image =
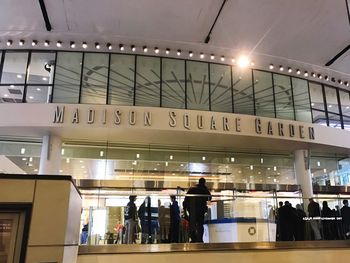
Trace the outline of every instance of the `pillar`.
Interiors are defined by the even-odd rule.
[[[300,185],[303,194],[303,198],[309,198],[313,197],[313,193],[312,180],[311,173],[309,165],[309,154],[308,150],[296,150],[294,153],[294,165],[297,183],[298,184]]]
[[[39,174],[54,175],[58,175],[60,170],[61,156],[61,152],[62,142],[60,137],[59,136],[51,135],[44,135],[43,138],[41,152],[40,164],[39,169]]]

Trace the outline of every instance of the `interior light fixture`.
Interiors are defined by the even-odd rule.
[[[338,82],[339,84],[343,84],[343,81],[339,79]]]
[[[106,46],[108,50],[112,50],[112,44],[111,43],[107,43]]]
[[[298,75],[302,74],[301,73],[301,72],[298,68],[296,71],[297,76]]]
[[[37,91],[41,91],[41,88],[36,88]]]
[[[131,51],[134,52],[136,51],[136,49],[135,45],[132,45],[131,47]]]
[[[97,41],[95,44],[95,48],[98,49],[100,49],[101,46],[100,45]]]
[[[315,103],[311,103],[311,106],[315,106]]]
[[[124,51],[125,49],[124,45],[123,44],[119,44],[119,49],[120,51]]]
[[[181,54],[181,50],[179,50],[181,49],[177,50],[177,56],[180,56]]]
[[[200,53],[200,58],[203,59],[204,59],[205,56],[204,53]]]
[[[214,60],[215,58],[214,54],[211,54],[210,57],[211,60]]]
[[[233,158],[232,156],[230,159],[231,162],[234,162],[235,160],[234,156]]]
[[[304,77],[308,77],[308,72],[306,70],[304,73]]]
[[[264,159],[262,157],[260,160],[261,164],[265,163],[264,162]]]
[[[104,151],[100,151],[100,157],[103,157],[104,155]]]
[[[136,156],[136,158],[140,158],[140,154],[137,153]]]
[[[166,166],[168,166],[168,162],[166,160],[165,165]]]
[[[349,86],[349,82],[347,81],[345,81],[344,84],[348,87]]]
[[[145,54],[148,50],[147,46],[143,46],[143,52],[145,52]]]
[[[280,71],[284,71],[284,67],[281,65],[280,64],[279,69]]]
[[[232,58],[231,61],[233,63],[235,63],[236,62],[235,58]]]
[[[22,155],[25,154],[26,149],[25,148],[21,148],[20,152]]]
[[[86,49],[88,46],[86,42],[83,42],[82,44],[82,48]]]
[[[169,158],[171,160],[173,160],[173,155],[170,155]]]
[[[66,160],[66,163],[70,163],[70,159],[68,157]]]
[[[225,61],[225,57],[223,56],[222,55],[220,59],[223,63]]]
[[[61,150],[61,155],[64,155],[65,153],[65,149],[63,147]]]
[[[159,52],[159,48],[157,47],[155,47],[154,51],[157,55]]]
[[[246,68],[249,64],[250,61],[248,57],[244,55],[241,55],[238,60],[238,66],[242,68]]]
[[[70,43],[70,47],[73,48],[77,47],[76,46],[75,42],[71,41]]]
[[[170,49],[168,48],[167,47],[165,51],[166,55],[169,55],[170,53]]]
[[[329,77],[327,75],[323,78],[327,81],[329,81]]]
[[[311,76],[315,78],[316,77],[316,73],[312,72],[311,75]]]
[[[39,43],[38,42],[37,40],[32,40],[32,44],[30,45],[35,46]]]
[[[275,165],[273,168],[274,171],[277,171],[277,167]]]
[[[253,165],[250,165],[250,170],[253,170],[254,169]]]
[[[191,51],[189,51],[189,57],[193,57],[193,52]]]
[[[47,77],[42,77],[42,78],[43,81],[47,81],[48,80]]]
[[[292,68],[289,67],[288,70],[289,73],[292,73]]]
[[[6,43],[7,46],[11,46],[13,42],[12,40],[8,40]]]
[[[202,160],[205,161],[206,159],[206,157],[204,156],[202,156]]]
[[[19,42],[19,46],[23,46],[25,42],[24,40],[20,40]]]
[[[56,44],[57,47],[62,47],[62,42],[61,41],[57,41]]]
[[[46,40],[45,39],[44,46],[47,47],[50,45],[50,41]]]
[[[316,76],[320,79],[322,79],[322,75],[320,74],[319,74]]]
[[[17,74],[16,77],[20,79],[22,78],[22,75],[21,74]]]
[[[274,65],[272,64],[270,64],[269,67],[270,70],[273,70],[274,69]]]

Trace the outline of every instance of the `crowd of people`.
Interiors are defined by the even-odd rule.
[[[350,236],[350,208],[348,205],[348,200],[343,200],[343,206],[341,209],[337,206],[333,209],[329,208],[327,200],[322,202],[322,209],[320,206],[314,199],[310,198],[307,207],[307,214],[300,203],[294,208],[291,203],[287,201],[283,202],[279,202],[279,207],[276,211],[277,231],[277,240],[281,241],[318,240],[331,240],[348,239]]]

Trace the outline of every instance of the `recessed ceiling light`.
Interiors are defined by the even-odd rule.
[[[304,73],[304,77],[308,77],[308,72],[306,70]]]
[[[77,47],[76,46],[75,42],[71,41],[70,43],[70,47],[73,48]]]
[[[179,50],[181,49],[177,50],[177,56],[180,56],[181,54],[181,50]]]
[[[302,74],[301,73],[301,72],[298,68],[296,71],[297,76],[298,75]]]
[[[279,69],[280,71],[284,71],[284,67],[281,65],[280,64]]]
[[[159,53],[159,49],[160,48],[156,47],[155,46],[154,51],[157,55]]]
[[[168,56],[170,53],[170,49],[168,47],[165,52]]]
[[[214,60],[215,58],[214,54],[211,54],[210,57],[211,60]]]
[[[338,80],[339,85],[340,84],[343,84],[343,81],[342,80]]]
[[[8,40],[6,43],[7,46],[11,46],[13,42],[12,40]]]
[[[222,55],[220,59],[223,63],[225,61],[225,57],[223,56]]]
[[[48,80],[47,77],[42,77],[42,78],[43,81],[47,81]]]
[[[131,47],[131,51],[134,52],[136,51],[136,48],[133,44]]]
[[[145,54],[148,50],[147,46],[143,46],[143,52],[145,52]]]
[[[274,69],[274,65],[272,64],[270,64],[269,67],[270,70]]]
[[[12,85],[9,86],[12,88],[16,87],[12,84]]]
[[[38,43],[38,41],[36,40],[32,40],[32,46],[36,46]]]
[[[193,57],[193,52],[191,51],[189,51],[189,57]]]
[[[315,78],[316,77],[316,73],[312,72],[311,75],[311,76]]]
[[[88,46],[86,42],[83,42],[82,44],[82,48],[86,49]]]
[[[292,73],[292,68],[289,67],[288,70],[289,73]]]
[[[35,89],[38,91],[42,91],[41,90],[39,87]]]
[[[171,160],[173,160],[173,155],[170,155],[169,158]]]
[[[62,42],[61,41],[57,41],[56,45],[57,47],[61,47],[62,46]]]
[[[97,49],[101,49],[99,48],[101,47],[99,43],[96,42],[95,44],[95,48]]]
[[[21,154],[25,154],[26,149],[25,148],[21,148],[20,152]]]
[[[204,59],[205,56],[204,53],[200,53],[200,58],[203,59]]]
[[[244,68],[248,66],[250,62],[250,60],[247,56],[243,55],[241,55],[238,60],[238,66],[242,68]]]
[[[123,44],[119,44],[119,49],[120,51],[124,51],[125,49],[124,45]]]
[[[46,40],[45,39],[44,46],[47,47],[50,45],[50,41]]]
[[[329,81],[329,77],[327,75],[323,78],[327,81]]]
[[[29,96],[29,99],[33,99],[34,97],[33,96]]]
[[[23,46],[25,42],[24,40],[20,40],[19,42],[19,46]]]
[[[322,75],[320,74],[318,74],[318,78],[321,79],[322,79]]]
[[[106,46],[108,50],[112,50],[112,46],[111,43],[107,43]]]
[[[17,76],[17,78],[21,79],[22,77],[22,75],[20,74],[15,75]]]
[[[4,94],[4,97],[8,97],[9,95],[8,94]]]

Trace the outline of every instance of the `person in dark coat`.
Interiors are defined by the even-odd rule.
[[[322,205],[322,209],[321,214],[323,231],[324,239],[327,240],[332,240],[334,239],[334,235],[332,225],[333,221],[331,219],[334,215],[332,211],[328,206],[328,205],[327,201],[323,201]]]
[[[320,212],[320,207],[318,203],[316,202],[311,198],[309,200],[308,209],[308,213],[310,218],[311,216],[310,224],[313,234],[315,240],[320,240],[322,239],[320,231],[320,221],[319,219],[321,215]]]
[[[178,203],[176,200],[176,196],[172,195],[173,196],[170,196],[171,201],[170,210],[170,232],[169,234],[170,238],[169,238],[171,243],[178,243],[179,241],[179,227],[181,218],[180,217],[180,210],[178,204]]]
[[[350,238],[350,208],[348,205],[348,200],[343,200],[343,207],[340,209],[342,220],[343,229],[345,238],[348,239]]]
[[[296,207],[296,214],[297,218],[296,223],[296,233],[295,240],[300,241],[305,240],[305,224],[304,217],[306,217],[306,213],[303,210],[301,205],[299,204],[297,204]]]
[[[280,233],[280,240],[283,241],[293,241],[296,231],[296,221],[297,221],[295,208],[293,208],[291,204],[287,201],[286,200],[284,206],[280,207],[279,210]]]
[[[191,187],[188,191],[184,200],[183,205],[184,209],[189,215],[190,234],[191,242],[203,242],[203,234],[204,230],[203,226],[204,222],[204,216],[208,209],[207,206],[207,201],[211,201],[211,194],[205,185],[205,178],[200,178],[198,183],[195,187]]]

